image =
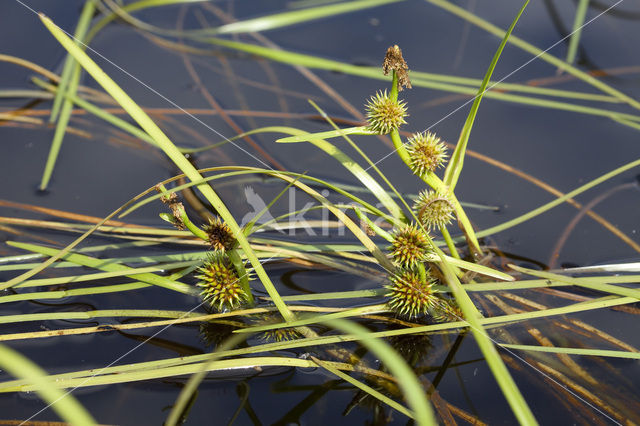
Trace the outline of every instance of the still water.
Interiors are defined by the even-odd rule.
[[[330,116],[359,124],[364,101],[388,83],[330,71],[313,70],[316,81],[293,67],[202,44],[205,55],[180,53],[124,22],[113,22],[100,32],[90,46],[101,56],[91,55],[139,104],[155,110],[154,117],[177,145],[197,148],[254,128],[279,125],[294,126],[311,132],[329,130],[306,99],[312,99]],[[0,157],[0,199],[103,217],[148,187],[177,173],[164,155],[87,114],[73,116],[48,191],[37,191],[54,130],[47,125],[0,126],[3,153]],[[411,70],[481,79],[500,39],[425,1],[409,0],[266,32],[257,41],[272,43],[286,50],[366,66],[378,66],[388,46],[398,43]],[[565,193],[639,156],[638,130],[605,117],[486,99],[481,103],[468,148],[541,180]],[[358,400],[357,391],[324,371],[267,367],[262,373],[239,371],[207,379],[201,387],[186,424],[270,424],[406,424],[406,417]],[[579,221],[555,256],[558,240],[578,211],[564,204],[542,216],[484,240],[485,244],[510,254],[523,265],[583,266],[637,260],[639,254],[589,217]],[[471,335],[445,334],[406,343],[425,351],[415,365],[429,382],[437,381],[437,397],[489,424],[513,424],[515,420]],[[600,80],[635,99],[640,98],[639,3],[624,1],[583,28],[576,61],[581,70],[599,72]],[[0,7],[0,53],[25,58],[59,74],[65,53],[29,8],[43,12],[66,31],[73,32],[83,1],[4,1]],[[495,208],[467,210],[477,229],[484,229],[517,216],[551,200],[553,195],[512,173],[473,156],[468,159],[456,192],[462,201]],[[74,390],[74,394],[101,424],[162,424],[186,379],[168,379]],[[307,144],[276,145],[273,134],[251,136],[255,146],[244,140],[195,156],[199,168],[222,165],[275,166],[346,184],[356,184],[352,176],[325,154]],[[100,367],[113,362],[153,333],[137,331],[12,342],[11,346],[53,373]],[[508,353],[506,361],[537,419],[543,424],[610,423],[609,419],[550,382]],[[243,19],[290,10],[302,2],[215,1],[151,9],[135,14],[138,19],[166,29],[218,26],[228,15]],[[470,109],[469,97],[417,87],[400,94],[409,105],[408,132],[430,129],[454,144]],[[2,306],[3,314],[118,308],[190,310],[198,300],[147,288],[132,295],[94,298],[86,296],[46,303],[14,302]],[[567,54],[567,40],[577,5],[573,2],[531,1],[513,34],[540,48],[562,59]],[[583,204],[605,196],[593,209],[636,243],[640,243],[640,199],[637,170],[630,170],[577,198]],[[568,90],[597,93],[596,89],[559,72],[551,65],[515,47],[507,45],[492,78]],[[279,264],[267,268],[283,295],[374,288],[378,284],[336,272]],[[207,333],[196,326],[170,327],[117,362],[126,363],[202,353],[213,348]],[[629,382],[621,385],[630,408],[638,403],[638,361],[611,359],[604,368],[599,360],[575,357],[575,361],[608,386],[618,386],[607,370],[623,371]],[[605,309],[571,316],[599,328],[634,347],[640,345],[633,314]],[[256,180],[222,185],[216,189],[238,219],[249,211],[246,186],[269,200],[283,187]],[[501,28],[507,28],[521,5],[514,2],[469,0],[456,3]],[[0,419],[24,419],[44,407],[34,394],[0,394]],[[394,155],[377,164],[403,194],[415,194],[423,188]],[[1,89],[31,88],[31,71],[0,61]],[[50,321],[0,326],[2,334],[99,324],[94,321]],[[392,151],[383,141],[371,137],[355,139],[375,162]],[[50,100],[1,99],[1,110],[23,107],[37,111],[50,109]],[[127,220],[158,227],[159,202],[139,210]],[[52,219],[45,214],[27,213],[12,207],[2,207],[1,216]],[[68,244],[73,237],[63,232],[30,230],[38,236]],[[231,112],[232,122],[215,113],[202,88],[211,92],[217,105]],[[591,1],[586,20],[594,18],[611,4]],[[525,326],[506,327],[508,332],[529,344]],[[602,108],[634,114],[634,109],[618,104],[597,104]],[[621,415],[639,423],[638,406]],[[545,331],[548,319],[525,324]],[[45,411],[34,420],[56,420],[52,411]],[[273,207],[273,216],[287,212],[287,203]],[[194,112],[196,119],[177,113],[176,106]],[[251,35],[230,36],[244,42],[257,42]],[[559,307],[563,302],[549,296],[542,302]],[[98,89],[98,85],[86,75],[81,84]],[[458,345],[454,360],[446,359],[452,345]],[[30,239],[0,232],[2,239]],[[443,375],[437,371],[445,361],[452,363]],[[171,246],[145,251],[168,254]],[[17,253],[2,244],[0,255]],[[94,238],[93,245],[107,243],[108,238]],[[3,282],[16,273],[0,272]],[[331,88],[331,97],[317,81]],[[346,240],[334,234],[327,241]]]

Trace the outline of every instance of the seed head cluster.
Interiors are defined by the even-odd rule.
[[[427,190],[420,193],[413,207],[417,217],[423,225],[429,230],[448,225],[454,217],[454,207],[447,194],[436,192],[431,190]]]
[[[235,239],[231,230],[227,224],[222,221],[218,216],[213,220],[209,219],[209,224],[203,227],[208,236],[208,241],[213,250],[224,252],[224,251],[232,249],[235,243]]]
[[[386,90],[382,92],[378,91],[375,96],[372,96],[366,105],[366,115],[368,122],[368,129],[380,135],[385,135],[398,128],[403,124],[406,124],[405,118],[407,115],[406,103],[399,101],[395,101],[390,98]]]
[[[443,165],[447,156],[445,144],[433,133],[428,132],[424,133],[416,133],[408,140],[407,149],[410,159],[410,166],[413,173],[419,176],[423,176],[430,172],[434,172],[438,168]]]
[[[390,248],[391,255],[396,262],[401,266],[406,268],[410,268],[425,261],[428,255],[431,251],[431,244],[422,230],[411,224],[403,227],[394,234],[392,244]]]
[[[237,272],[229,260],[220,252],[214,252],[209,254],[206,260],[202,266],[198,268],[199,275],[195,276],[200,280],[196,285],[202,289],[200,295],[215,308],[220,311],[233,310],[247,300],[247,295],[241,285]]]
[[[403,270],[391,277],[391,285],[385,287],[390,291],[385,295],[391,299],[386,303],[390,309],[400,315],[410,318],[422,315],[426,315],[436,302],[437,297],[432,287],[435,281],[428,274],[426,278],[422,278],[418,272],[411,270]]]

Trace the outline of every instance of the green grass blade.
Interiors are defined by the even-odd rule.
[[[357,66],[309,55],[274,49],[241,42],[212,38],[207,38],[202,41],[264,57],[274,61],[313,68],[328,70],[379,80],[387,81],[389,79],[379,72],[379,67],[371,67]],[[510,102],[587,114],[634,121],[640,120],[639,116],[598,108],[557,101],[498,92],[502,89],[504,84],[497,84],[493,90],[485,93],[484,97]],[[416,78],[419,72],[412,71],[412,86],[421,87],[450,92],[466,94],[473,96],[477,95],[477,88],[435,81],[431,78],[427,79]],[[553,95],[577,99],[583,99],[611,101],[611,96],[604,99],[596,99],[590,94],[578,94],[571,91],[572,95],[554,92]],[[525,92],[531,92],[538,89],[527,86],[523,86],[531,90],[518,90]],[[540,89],[540,91],[550,95],[549,89]],[[479,80],[472,80],[480,84]]]
[[[261,309],[252,309],[251,312],[245,310],[228,314],[202,315],[177,311],[122,310],[56,313],[24,315],[20,316],[0,317],[0,323],[8,323],[28,321],[38,321],[50,319],[82,319],[119,316],[181,318],[206,321],[217,318],[260,312],[265,312]],[[582,312],[622,305],[637,302],[632,298],[607,297],[585,302],[576,303],[565,307],[480,319],[484,325],[500,325],[511,322],[524,321],[536,318],[546,318],[556,315],[564,315],[577,312]],[[227,351],[221,355],[227,357],[298,348],[332,344],[351,341],[358,341],[361,337],[353,335],[331,335],[326,336],[274,343],[270,343],[244,348]],[[209,354],[159,360],[109,367],[102,370],[102,374],[118,375],[124,372],[189,364],[206,360]],[[373,338],[378,338],[440,331],[466,327],[467,323],[463,321],[457,321],[448,323],[414,327],[371,333],[366,336]],[[95,370],[86,370],[53,375],[49,377],[59,383],[68,379],[84,377],[94,374]],[[16,380],[0,383],[0,392],[14,391],[25,385],[25,381]]]
[[[310,142],[321,139],[341,137],[345,135],[376,135],[376,133],[367,130],[366,126],[361,126],[357,127],[354,127],[315,133],[310,133],[304,132],[299,135],[282,138],[276,140],[277,143],[287,143]]]
[[[453,191],[456,185],[462,170],[467,146],[473,124],[479,108],[480,103],[485,93],[492,74],[495,68],[503,50],[514,28],[525,9],[529,0],[526,0],[505,34],[497,50],[494,55],[487,71],[480,86],[464,125],[454,151],[446,168],[443,180],[446,185]]]
[[[590,349],[578,348],[570,348],[546,346],[517,345],[515,344],[501,344],[502,347],[518,350],[551,353],[558,353],[572,355],[594,356],[605,357],[611,357],[633,359],[640,359],[640,352],[632,352],[613,350]]]
[[[565,62],[569,64],[573,64],[575,60],[583,26],[584,24],[589,4],[589,0],[579,0],[574,20],[570,39],[566,57]]]
[[[445,280],[450,287],[461,310],[490,369],[519,423],[523,425],[534,425],[538,424],[523,396],[515,383],[492,341],[480,320],[481,315],[460,283],[454,272],[444,259],[444,253],[436,247],[436,251],[443,260],[441,268],[445,276]]]
[[[316,324],[333,320],[380,313],[388,312],[388,310],[384,304],[380,304],[376,305],[373,305],[348,309],[342,311],[319,315],[315,315],[304,317],[293,322],[287,323],[279,323],[249,327],[241,329],[235,330],[234,333],[242,334],[249,333],[256,333],[288,327],[299,327],[307,325]]]
[[[362,326],[345,320],[334,320],[326,323],[330,326],[359,337],[361,343],[377,356],[391,372],[397,380],[400,387],[409,406],[413,411],[415,423],[419,425],[437,425],[431,406],[426,397],[426,392],[420,384],[414,373],[400,355],[391,348],[387,343],[382,340],[371,337],[371,333]]]
[[[183,425],[180,421],[180,417],[188,405],[189,401],[201,382],[205,377],[212,362],[220,358],[225,351],[243,342],[246,336],[233,336],[217,347],[215,351],[210,355],[206,363],[202,363],[201,370],[192,375],[186,384],[182,389],[168,416],[164,426],[172,426]]]
[[[327,153],[335,159],[350,172],[380,201],[394,218],[398,219],[404,217],[402,211],[396,202],[392,198],[369,173],[345,153],[330,142],[320,139],[311,139],[307,141]],[[305,131],[290,127],[280,126],[272,126],[254,130],[257,132],[273,132],[289,134],[301,137],[304,139],[310,135]]]
[[[254,227],[257,222],[264,214],[268,212],[275,203],[290,189],[292,185],[300,179],[296,178],[295,180],[287,184],[285,188],[271,200],[269,204],[267,205],[259,212],[245,225],[244,229],[244,233],[247,237],[254,231]]]
[[[65,298],[86,295],[94,295],[112,293],[118,293],[146,288],[151,285],[144,283],[131,283],[127,284],[120,284],[114,285],[96,286],[85,288],[79,288],[68,290],[58,290],[38,292],[19,293],[6,296],[0,296],[0,304],[21,301],[48,300],[57,300]]]
[[[332,5],[316,7],[300,10],[290,11],[227,24],[211,30],[204,30],[203,32],[218,34],[234,34],[248,32],[257,32],[270,30],[303,23],[327,17],[376,7],[387,4],[400,2],[404,0],[356,0],[358,1],[343,2]]]
[[[118,369],[129,370],[118,374],[95,375],[95,370],[84,377],[76,377],[55,381],[51,380],[47,384],[52,387],[61,388],[75,388],[150,380],[188,375],[200,372],[203,367],[201,362],[184,365],[174,365],[167,367],[132,371],[122,366]],[[310,360],[294,358],[272,356],[270,357],[252,357],[211,361],[206,368],[207,371],[216,371],[227,372],[231,370],[242,371],[255,374],[256,369],[260,367],[317,368],[317,364]],[[0,392],[27,392],[35,390],[34,385],[22,383],[13,385],[0,388]],[[349,364],[333,362],[333,365],[346,370],[353,371],[354,367]],[[11,383],[0,383],[0,386]],[[106,371],[106,367],[100,371]]]
[[[556,57],[515,36],[511,36],[507,42],[539,58],[604,92],[619,99],[623,102],[627,103],[637,109],[640,109],[640,102],[606,84],[594,77],[586,73]],[[505,36],[505,31],[459,6],[444,0],[425,0],[459,17],[484,30],[501,38]]]
[[[55,122],[65,94],[66,93],[73,75],[74,69],[77,64],[75,60],[71,55],[68,54],[58,83],[58,88],[52,105],[50,118],[49,121],[51,123]],[[79,43],[83,43],[93,16],[95,9],[95,3],[91,0],[87,0],[83,8],[73,37]],[[70,88],[68,92],[75,93],[75,89]]]
[[[445,255],[445,261],[451,265],[470,271],[487,276],[506,281],[514,281],[514,279],[511,275],[483,265],[477,264],[452,257]],[[438,263],[442,261],[434,255],[433,261]]]
[[[356,387],[362,391],[384,403],[394,409],[412,419],[413,415],[407,408],[369,386],[345,373],[329,364],[311,355],[312,360],[321,367],[350,384]]]
[[[394,223],[394,218],[388,215],[374,206],[331,183],[311,176],[290,172],[274,172],[270,170],[252,167],[238,166],[223,166],[221,167],[213,167],[199,170],[203,173],[215,171],[232,170],[237,170],[237,172],[231,172],[226,174],[222,174],[205,178],[200,181],[195,181],[174,187],[169,192],[173,192],[196,185],[202,182],[214,180],[223,177],[244,174],[263,174],[279,180],[283,180],[278,176],[289,176],[295,179],[304,180],[308,181],[318,186],[332,190],[363,206],[368,211],[385,220],[390,223]],[[155,194],[135,204],[124,212],[118,217],[123,217],[130,213],[134,210],[146,204],[161,197],[161,194]],[[248,133],[257,133],[257,131],[253,131]],[[176,176],[170,180],[178,179]]]
[[[68,52],[72,54],[81,65],[129,114],[156,142],[165,153],[185,174],[191,181],[197,181],[202,179],[196,168],[192,165],[146,113],[109,77],[88,57],[84,51],[77,46],[47,17],[40,15],[42,21],[47,28]],[[197,188],[216,210],[230,228],[266,290],[281,314],[287,320],[292,320],[294,317],[280,297],[276,289],[237,223],[230,212],[219,197],[208,184],[199,184]]]
[[[584,282],[579,278],[574,278],[543,271],[537,271],[510,264],[509,267],[519,272],[545,279],[551,279],[555,281],[565,282],[565,283],[603,292],[615,295],[634,298],[640,301],[640,290],[603,283],[593,284]]]
[[[192,286],[151,273],[136,274],[135,269],[127,266],[115,263],[111,263],[105,264],[104,260],[74,253],[68,253],[61,257],[71,262],[85,266],[109,272],[132,271],[131,275],[126,275],[130,278],[178,292],[191,295],[197,294],[195,290]],[[30,244],[10,241],[6,241],[8,245],[30,251],[53,256],[60,251],[57,249]]]
[[[74,94],[66,93],[65,96],[79,107],[110,124],[154,146],[157,146],[154,140],[149,135],[139,128],[124,120],[81,98]],[[50,89],[54,87],[35,77],[32,81],[37,85],[46,89]]]
[[[76,92],[80,79],[81,68],[76,64],[71,55],[69,55],[65,64],[63,71],[67,73],[61,76],[60,84],[64,84],[64,86],[59,87],[56,96],[53,107],[57,108],[61,102],[62,106],[52,141],[50,149],[39,187],[41,191],[46,189],[51,178],[62,144],[70,117],[73,104],[70,100],[64,98],[64,94],[68,92],[72,94]],[[90,0],[85,2],[75,36],[75,44],[79,49],[83,49],[82,40],[85,36],[91,19],[95,9],[94,2]],[[52,109],[51,121],[53,121],[57,111]]]
[[[554,200],[513,219],[487,229],[476,232],[477,237],[482,237],[494,234],[505,230],[531,219],[551,209],[607,180],[612,178],[626,171],[634,168],[640,166],[640,158],[617,168],[601,176]]]
[[[86,410],[71,394],[64,391],[53,385],[47,378],[47,373],[35,364],[7,346],[0,344],[0,368],[6,371],[10,374],[18,378],[28,381],[41,398],[66,422],[73,425],[93,426],[97,423]]]
[[[0,324],[20,323],[33,321],[62,320],[105,318],[125,317],[154,318],[163,318],[178,319],[201,316],[200,314],[182,311],[154,310],[132,309],[113,309],[109,310],[102,310],[75,312],[56,312],[44,313],[24,314],[8,315],[0,316]]]

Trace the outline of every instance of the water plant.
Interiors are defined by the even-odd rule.
[[[531,263],[504,255],[485,238],[519,224],[572,199],[595,186],[640,165],[640,160],[632,161],[514,219],[478,231],[470,219],[473,206],[460,200],[459,180],[470,151],[467,146],[483,98],[600,117],[631,129],[638,127],[638,101],[572,65],[577,36],[565,62],[533,47],[511,34],[526,5],[504,31],[446,1],[425,1],[469,21],[502,40],[482,80],[412,71],[397,44],[389,47],[380,67],[358,66],[280,49],[254,34],[262,46],[222,36],[263,31],[400,1],[355,1],[311,7],[203,29],[159,28],[131,15],[149,8],[185,2],[171,1],[118,3],[86,1],[74,37],[88,45],[109,23],[119,20],[190,63],[189,55],[209,54],[211,46],[293,65],[295,69],[332,94],[331,88],[312,77],[311,69],[328,69],[379,81],[351,121],[327,112],[334,103],[297,106],[314,120],[294,127],[280,123],[244,131],[212,96],[210,106],[238,135],[223,141],[204,140],[201,146],[177,145],[171,140],[182,131],[194,138],[194,132],[167,118],[137,104],[88,54],[44,15],[40,20],[69,53],[60,76],[19,58],[2,55],[0,59],[34,70],[49,80],[34,79],[40,99],[51,100],[50,120],[57,126],[40,187],[49,187],[64,135],[74,131],[72,117],[78,110],[108,123],[121,140],[132,137],[147,144],[145,154],[164,155],[180,172],[146,189],[106,216],[95,218],[54,209],[0,201],[5,207],[43,213],[59,219],[0,218],[0,223],[19,240],[2,245],[13,252],[0,259],[0,272],[7,275],[0,301],[10,307],[0,318],[1,329],[0,341],[25,341],[36,347],[47,338],[73,345],[71,336],[134,338],[155,349],[145,361],[123,361],[119,353],[109,365],[46,365],[57,372],[48,375],[37,370],[0,381],[0,393],[40,391],[48,403],[60,396],[60,389],[164,380],[176,384],[176,398],[165,423],[171,425],[197,418],[207,388],[199,386],[210,374],[239,381],[239,407],[232,417],[261,422],[248,400],[256,395],[254,376],[286,369],[319,369],[313,377],[323,381],[304,401],[282,415],[281,423],[298,421],[326,392],[348,389],[353,396],[344,413],[368,406],[374,419],[409,418],[420,424],[465,422],[481,424],[487,414],[453,400],[447,372],[471,366],[492,373],[482,386],[499,388],[504,398],[495,410],[524,425],[545,418],[545,410],[528,404],[531,384],[545,388],[545,397],[561,403],[576,422],[591,417],[574,409],[586,401],[598,414],[621,422],[637,417],[634,387],[608,359],[639,359],[637,348],[573,314],[609,309],[633,322],[637,315],[638,275],[617,273],[634,270],[632,265],[605,266],[598,270],[543,271],[530,269]],[[595,93],[492,81],[492,74],[507,43],[537,55],[599,91]],[[448,154],[444,140],[418,120],[419,105],[411,93],[426,87],[474,96],[454,149]],[[296,150],[306,143],[352,176],[355,183],[346,183],[337,169],[325,165],[307,173],[283,167],[274,152]],[[261,166],[211,165],[207,154],[242,142],[257,149],[250,154]],[[397,169],[388,170],[370,156],[369,145],[383,143],[394,151],[388,154],[416,184],[415,196],[408,196]],[[247,184],[271,188],[264,200],[245,187],[244,194],[254,210],[246,220],[235,212],[224,186],[236,197]],[[80,406],[59,406],[63,419],[80,424],[94,423]],[[25,110],[1,112],[8,123],[36,125]],[[483,357],[460,361],[462,340],[471,338]],[[133,214],[151,209],[167,222],[136,224]],[[592,211],[590,215],[635,251],[633,241]],[[300,387],[285,377],[273,385],[280,393]],[[269,86],[275,97],[300,96],[291,87],[277,88]],[[79,84],[85,71],[104,91]],[[602,370],[574,360],[576,356],[596,358]],[[276,134],[265,151],[252,139]],[[307,289],[317,277],[328,287],[339,281],[340,287]],[[291,202],[292,193],[311,201],[302,207]],[[212,4],[202,7],[222,18],[228,15]],[[290,199],[287,213],[275,213],[286,195]],[[292,231],[327,230],[297,238]],[[365,289],[351,288],[352,281],[368,283]],[[40,228],[39,235],[22,232],[25,227]],[[296,114],[283,112],[277,119],[291,120]],[[296,274],[309,274],[309,281],[296,281]],[[192,73],[195,87],[203,87],[200,77]],[[43,310],[33,308],[45,303],[60,303]],[[583,1],[575,22],[585,17]],[[59,323],[90,319],[92,324]],[[594,206],[576,204],[585,214]],[[349,108],[336,93],[335,104]],[[54,276],[33,278],[45,270]],[[126,112],[135,124],[118,116]],[[160,337],[170,327],[172,338]],[[5,350],[5,357],[21,359]]]

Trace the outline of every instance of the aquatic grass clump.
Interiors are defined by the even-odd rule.
[[[410,319],[425,315],[436,306],[437,301],[437,297],[433,287],[435,279],[431,277],[429,273],[423,274],[415,270],[403,270],[398,273],[390,277],[392,284],[385,287],[390,291],[384,295],[391,298],[386,304],[391,310],[399,315],[404,316]]]
[[[229,226],[217,216],[215,219],[209,219],[209,223],[203,227],[208,237],[207,241],[213,250],[224,252],[230,250],[234,247],[236,240]]]
[[[444,227],[450,223],[454,217],[454,206],[448,195],[442,192],[430,190],[425,190],[420,193],[414,204],[413,208],[419,220],[428,230]]]
[[[233,310],[249,300],[249,296],[241,284],[241,280],[232,264],[225,255],[220,252],[208,253],[208,255],[202,266],[197,269],[201,273],[195,277],[200,280],[196,285],[201,288],[200,296],[213,307],[221,311]]]
[[[425,261],[431,252],[431,244],[428,238],[421,229],[414,225],[410,224],[405,226],[397,231],[393,236],[393,240],[390,249],[393,260],[401,266],[406,268],[410,268]]]
[[[340,129],[330,132],[323,132],[322,136],[309,134],[303,131],[294,129],[293,133],[299,140],[312,141],[315,145],[328,152],[350,171],[360,179],[365,188],[355,188],[367,190],[378,198],[388,213],[363,201],[339,184],[334,185],[315,179],[314,183],[335,190],[348,197],[354,202],[353,209],[365,224],[366,234],[351,222],[346,214],[336,216],[350,228],[370,254],[361,252],[363,247],[344,244],[318,245],[305,242],[292,242],[266,236],[259,238],[253,234],[253,227],[257,219],[244,228],[240,228],[228,211],[224,209],[224,204],[216,197],[211,203],[223,219],[217,218],[209,224],[199,228],[189,220],[182,204],[177,202],[177,197],[172,196],[173,202],[169,202],[173,216],[164,213],[163,217],[189,231],[200,240],[208,241],[215,254],[208,256],[206,262],[198,270],[199,286],[202,290],[202,297],[218,309],[225,310],[243,305],[252,309],[221,314],[211,314],[207,308],[207,315],[191,316],[192,312],[164,312],[170,318],[179,317],[179,321],[210,321],[218,315],[224,317],[238,317],[237,321],[225,319],[220,321],[226,324],[220,332],[220,336],[232,331],[254,333],[260,330],[247,331],[248,329],[261,327],[244,327],[248,325],[242,319],[269,309],[261,307],[254,308],[252,302],[242,298],[242,289],[246,298],[251,297],[245,266],[247,260],[252,261],[252,257],[266,263],[271,259],[286,262],[290,260],[310,265],[319,264],[361,275],[369,279],[379,271],[367,267],[367,263],[375,263],[388,271],[395,271],[390,284],[386,289],[372,289],[361,292],[340,292],[287,296],[281,298],[267,275],[261,276],[271,300],[263,303],[273,303],[280,309],[280,316],[274,313],[271,319],[274,323],[268,331],[289,330],[293,327],[300,327],[302,336],[315,338],[305,341],[284,331],[279,334],[263,335],[263,338],[272,339],[279,343],[269,343],[250,341],[247,347],[231,349],[238,342],[232,339],[228,346],[215,344],[220,353],[204,358],[202,356],[190,358],[183,357],[164,370],[160,369],[147,375],[150,365],[139,366],[124,366],[124,370],[114,374],[107,372],[112,383],[136,380],[166,377],[197,372],[193,377],[204,377],[205,372],[211,370],[225,371],[234,368],[251,368],[257,370],[262,366],[286,366],[314,368],[321,367],[360,389],[366,389],[364,385],[340,370],[362,372],[368,376],[379,377],[387,374],[386,368],[395,375],[400,386],[408,381],[393,370],[394,363],[385,361],[384,369],[369,368],[365,361],[356,360],[344,356],[344,352],[331,349],[316,357],[298,357],[283,355],[264,357],[246,357],[247,354],[270,352],[287,348],[309,348],[313,345],[341,343],[346,339],[359,339],[363,341],[362,345],[380,343],[380,339],[396,333],[407,334],[470,327],[490,367],[521,424],[534,424],[534,420],[517,388],[510,380],[509,372],[500,364],[502,360],[492,344],[505,345],[501,340],[490,342],[484,327],[502,321],[521,321],[525,318],[520,314],[501,315],[504,318],[494,318],[495,313],[488,309],[484,319],[479,315],[473,301],[467,296],[466,291],[479,291],[475,284],[468,281],[478,273],[510,281],[510,276],[486,266],[465,261],[456,253],[455,241],[444,227],[456,216],[469,242],[469,249],[473,252],[473,245],[477,246],[475,254],[481,253],[479,247],[473,239],[474,231],[466,217],[456,197],[455,188],[462,165],[466,144],[472,121],[466,125],[458,145],[462,147],[452,154],[451,166],[440,180],[433,172],[444,163],[446,155],[443,148],[440,161],[416,163],[415,158],[421,153],[416,147],[402,145],[397,127],[388,127],[382,130],[389,130],[389,135],[401,158],[433,191],[421,193],[423,205],[414,210],[420,218],[411,218],[412,209],[394,187],[366,156],[354,146],[362,156],[389,186],[399,201],[397,205],[394,198],[376,185],[376,181],[363,169],[336,146],[320,139],[340,136],[350,142],[348,135],[371,135],[371,131],[363,126],[344,130]],[[361,331],[359,335],[354,331],[349,331],[352,335],[330,335],[316,336],[314,330],[301,328],[314,323],[319,323],[328,318],[366,316],[376,313],[376,317],[370,317],[374,321],[388,322],[390,327],[404,322],[390,316],[385,316],[387,306],[399,316],[419,319],[415,322],[423,323],[421,316],[428,315],[430,319],[451,324],[439,324],[435,327],[427,326],[414,327],[404,324],[402,329],[394,330],[386,329],[376,333],[374,338],[369,332]],[[199,253],[188,259],[195,259],[178,270],[168,268],[161,264],[154,264],[155,270],[145,273],[145,281],[131,269],[113,270],[123,276],[134,276],[142,282],[159,285],[179,291],[183,290],[180,282],[175,281],[190,274],[199,263],[203,253]],[[327,300],[334,298],[368,297],[372,295],[378,297],[385,293],[391,299],[388,303],[350,309],[319,306],[297,306],[288,304],[296,300]],[[385,74],[393,72],[393,88],[388,96],[391,101],[397,100],[397,94],[404,86],[410,87],[407,74],[409,70],[397,45],[388,49],[384,65]],[[196,171],[200,173],[209,171],[230,172],[240,175],[244,173],[254,172],[272,177],[276,176],[308,194],[313,195],[315,191],[306,185],[313,177],[289,172],[275,172],[234,166],[227,168],[213,168]],[[408,360],[412,368],[428,357],[428,336],[420,335],[423,339],[415,339],[415,351]],[[162,229],[154,231],[158,233],[155,243],[171,242],[197,244],[202,242],[191,238],[186,232],[179,233],[172,230],[169,235],[179,237],[172,240],[159,237],[167,230]],[[377,236],[387,239],[392,244],[391,253],[396,259],[396,265],[391,264],[388,257],[381,252],[377,243],[368,237]],[[429,234],[424,230],[438,226],[452,256],[448,256],[438,247],[443,241],[431,242]],[[366,391],[409,417],[418,416],[400,406],[369,387]],[[45,297],[50,298],[52,294],[34,295],[25,293],[3,297],[3,301],[27,300],[26,297]],[[441,216],[449,219],[438,222],[432,219],[432,223],[424,223],[430,217],[436,214],[432,210],[440,204]],[[325,199],[317,196],[316,200],[321,201],[326,208],[341,214],[340,208],[330,203]],[[495,63],[496,57],[478,94],[478,102],[484,92]],[[630,289],[623,289],[610,285],[608,290],[622,294],[636,294]],[[424,396],[431,395],[431,391],[415,389],[407,396]],[[431,270],[441,286],[435,287],[435,280],[427,271],[426,261],[432,261]],[[150,327],[160,323],[156,321],[152,323],[124,324],[122,326]],[[67,376],[65,380],[80,378],[84,387],[86,373],[78,372],[76,376]],[[531,317],[555,315],[552,308],[549,313],[537,311],[530,313]],[[173,253],[166,256],[175,256],[183,261],[192,253]],[[416,404],[414,412],[418,414],[418,407],[428,407],[425,397]],[[310,316],[306,314],[294,315],[297,310],[317,312],[321,315]],[[121,311],[121,316],[141,315],[139,311]],[[454,344],[447,359],[452,360],[458,347]],[[445,293],[450,291],[454,293],[459,306]],[[187,290],[182,293],[193,294],[193,286],[184,284]],[[160,275],[164,271],[175,271],[168,278]],[[234,357],[217,363],[214,358],[223,356],[227,358]],[[60,383],[56,378],[56,385],[70,387],[68,381]],[[386,231],[390,226],[397,230],[395,236]],[[429,370],[421,368],[415,370],[418,376]],[[148,316],[158,316],[157,310],[144,313]],[[81,288],[70,291],[80,290],[75,295],[83,294],[89,289]],[[192,169],[191,174],[187,173],[192,182],[197,176]],[[448,367],[446,361],[440,369],[443,375]],[[376,222],[366,219],[368,214],[376,216]],[[335,357],[336,362],[319,359],[324,357]],[[198,186],[206,186],[203,180],[194,180]],[[459,308],[464,308],[464,315],[468,322],[461,322],[463,314]],[[65,335],[75,333],[77,330],[64,330]],[[16,389],[14,384],[7,384],[5,389]],[[550,282],[534,284],[543,287],[549,286]],[[637,353],[628,352],[623,355],[637,357]],[[437,145],[440,140],[433,135],[432,141]],[[105,312],[93,312],[89,315],[105,315]],[[177,414],[184,410],[174,409],[181,405],[176,404],[173,408]],[[495,291],[497,283],[492,283],[493,290],[479,290],[482,291]],[[281,342],[287,338],[295,339],[295,342]],[[552,348],[556,350],[572,350],[576,348]],[[218,175],[204,178],[204,180],[217,179]],[[204,187],[212,198],[217,195]],[[378,219],[384,219],[383,225],[377,226]],[[406,115],[406,104],[400,103],[405,111],[402,121]],[[40,331],[28,338],[44,335]],[[438,377],[433,383],[433,390],[437,387]],[[476,107],[469,116],[473,118],[477,109]],[[75,254],[71,257],[64,260],[77,259]],[[277,198],[262,212],[266,212]],[[428,138],[429,134],[415,136]],[[467,416],[467,420],[473,421],[472,416]],[[167,421],[168,426],[177,422]],[[404,354],[399,345],[396,349]],[[412,348],[408,347],[406,353],[410,353]],[[120,268],[129,268],[118,263]],[[466,269],[474,274],[465,274]],[[97,326],[95,333],[102,331]],[[105,287],[104,292],[113,290]],[[151,232],[137,229],[137,232]],[[423,424],[416,418],[416,424]],[[425,362],[424,366],[429,367],[429,362]],[[327,121],[332,124],[331,119],[327,117]],[[279,127],[277,131],[282,131],[283,127]],[[402,209],[401,204],[405,206],[407,210]],[[259,268],[260,261],[254,267]],[[190,202],[185,197],[185,204]],[[237,247],[234,241],[237,236]],[[145,244],[151,241],[140,241]],[[396,270],[399,264],[402,269]],[[444,406],[440,403],[436,408]],[[273,219],[277,224],[279,219]],[[114,313],[108,313],[110,318]],[[127,287],[127,291],[134,289]],[[269,320],[261,317],[260,320]],[[447,418],[441,413],[443,419]]]
[[[368,102],[365,106],[366,110],[366,117],[368,121],[367,129],[377,134],[384,135],[388,134],[393,130],[397,130],[401,125],[406,124],[405,118],[408,114],[405,102],[392,99],[386,90],[382,91],[378,91]]]
[[[426,133],[416,133],[408,140],[406,148],[410,158],[410,167],[413,173],[421,177],[425,176],[427,173],[434,172],[443,165],[447,157],[446,145],[433,133],[427,131]]]

